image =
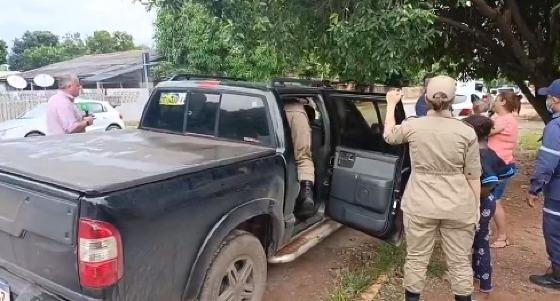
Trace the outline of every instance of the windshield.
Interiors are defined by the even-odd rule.
[[[45,104],[40,104],[25,113],[19,117],[17,118],[20,119],[32,119],[41,118],[45,116],[46,116],[47,106],[46,102]]]

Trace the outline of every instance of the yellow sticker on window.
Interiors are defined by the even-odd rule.
[[[159,105],[177,106],[184,105],[185,103],[186,93],[179,93],[165,92],[161,94],[159,103],[161,104]]]

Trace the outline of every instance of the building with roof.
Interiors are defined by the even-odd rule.
[[[160,58],[158,54],[152,50],[132,50],[130,51],[92,55],[87,55],[24,72],[18,74],[26,79],[32,89],[33,78],[40,74],[47,74],[55,78],[55,79],[66,74],[75,74],[79,77],[84,88],[137,88],[149,86],[150,82],[149,70],[152,65],[157,64]],[[55,83],[52,88],[57,88]]]

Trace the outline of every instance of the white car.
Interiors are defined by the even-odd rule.
[[[478,101],[482,101],[486,103],[488,108],[490,107],[491,100],[489,95],[483,93],[477,92],[473,92],[469,95],[465,95],[457,94],[454,101],[452,105],[453,116],[460,119],[470,116],[473,112],[473,104]]]
[[[47,134],[46,113],[47,115],[47,104],[43,103],[38,105],[32,109],[15,119],[0,123],[0,140],[12,139],[35,136],[43,136]],[[120,113],[107,102],[103,101],[80,99],[79,97],[75,102],[78,109],[85,115],[86,113],[94,117],[93,125],[86,128],[86,131],[108,131],[122,129],[126,127]]]

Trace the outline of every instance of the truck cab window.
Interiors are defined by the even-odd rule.
[[[270,144],[270,134],[267,119],[266,106],[261,98],[243,95],[227,94],[223,94],[220,106],[220,110],[218,136],[224,138],[234,140],[263,144]]]
[[[183,133],[185,117],[185,101],[187,96],[187,92],[160,92],[153,97],[145,113],[143,125],[145,128],[159,129],[179,133]]]
[[[186,131],[190,133],[209,135],[214,135],[217,115],[220,101],[220,95],[215,94],[191,93],[188,100],[187,119]]]

